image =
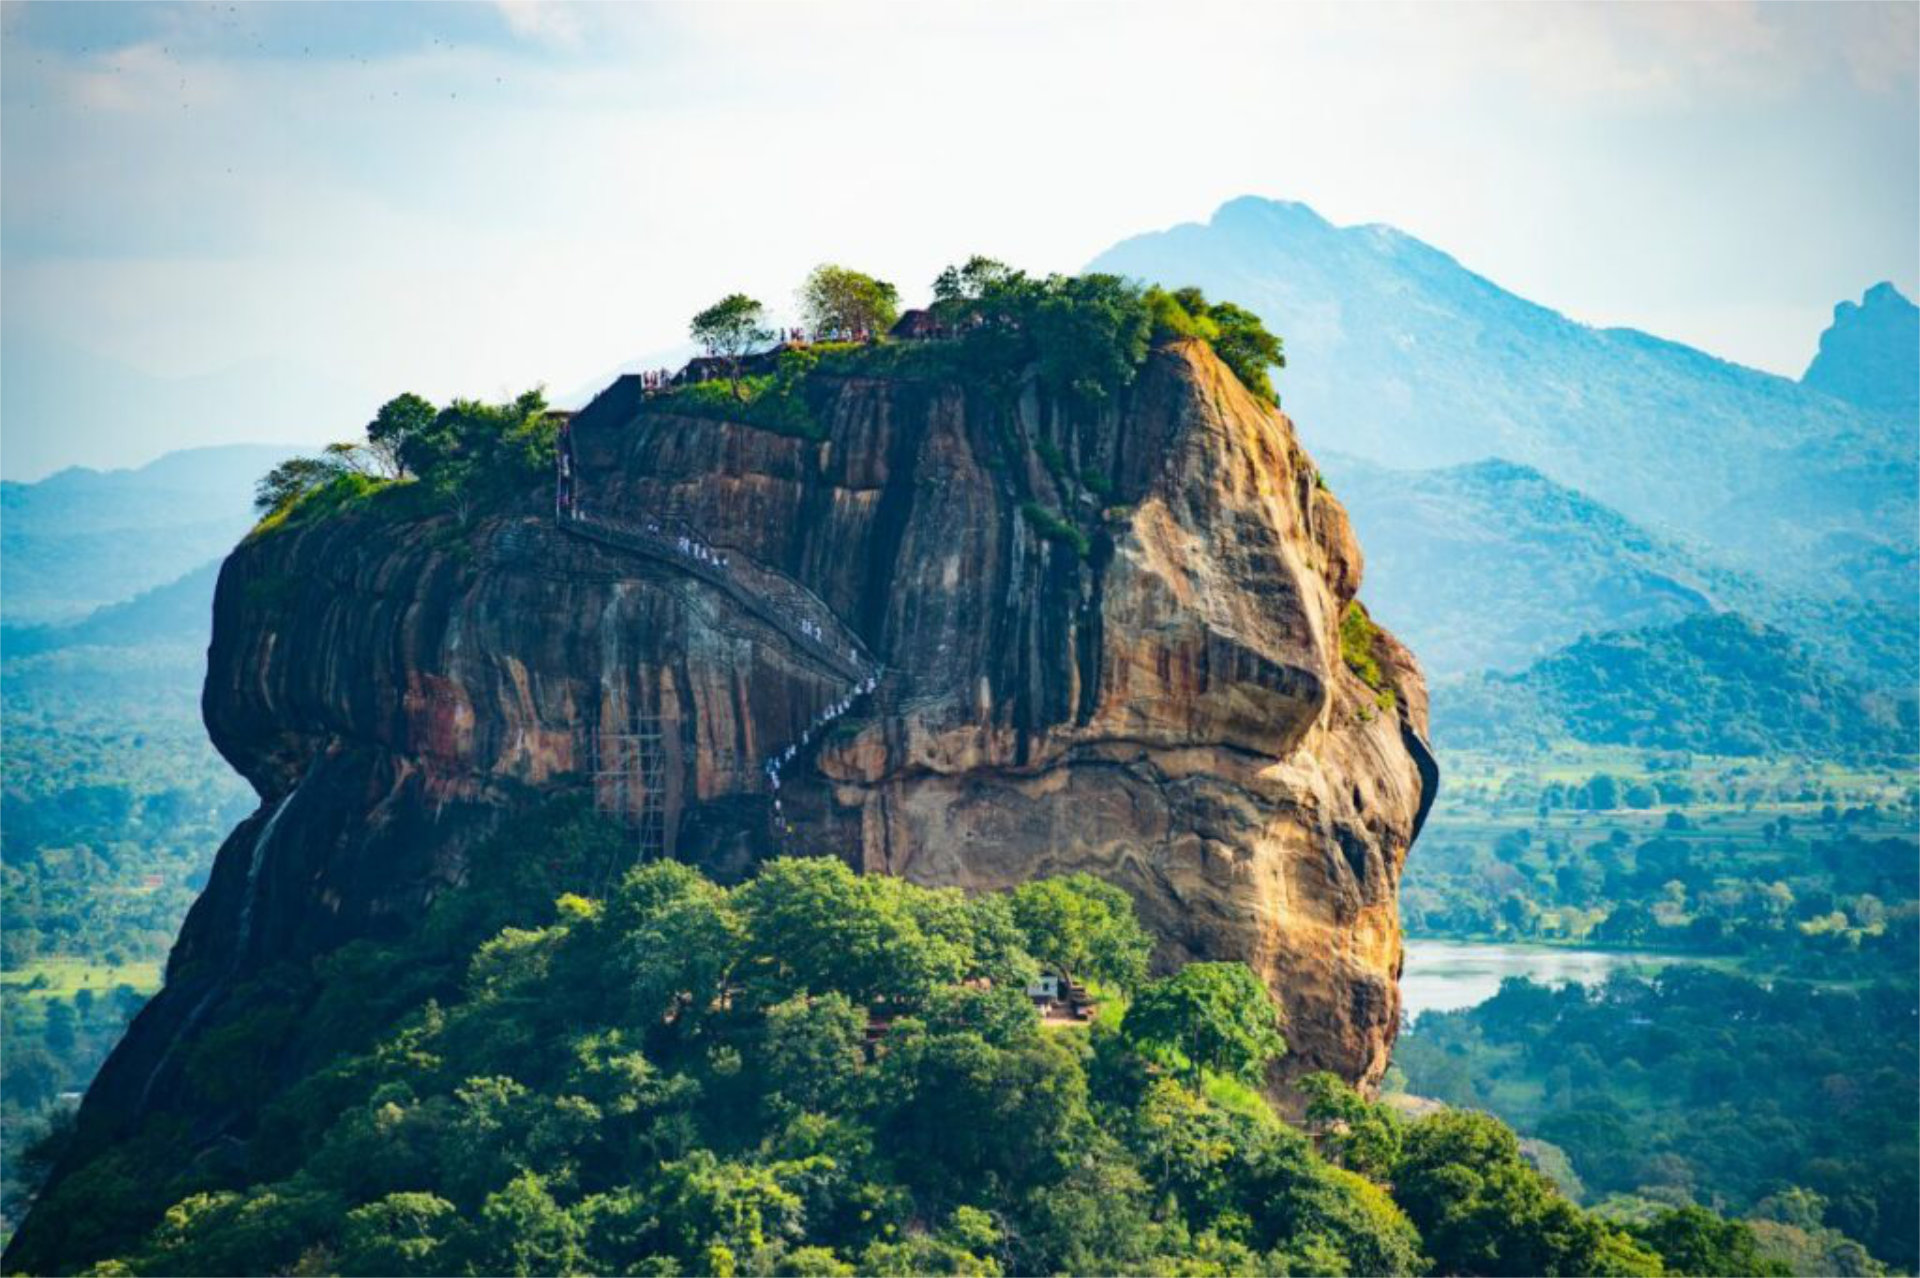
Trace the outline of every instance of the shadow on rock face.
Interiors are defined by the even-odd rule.
[[[505,816],[562,790],[586,794],[636,828],[635,854],[677,856],[730,881],[773,854],[839,855],[863,869],[978,890],[1084,869],[1126,888],[1161,941],[1160,962],[1242,958],[1265,977],[1286,1012],[1290,1072],[1327,1068],[1367,1085],[1382,1074],[1398,1019],[1398,874],[1436,786],[1418,665],[1382,631],[1371,687],[1341,660],[1340,622],[1363,574],[1348,522],[1280,414],[1251,398],[1202,344],[1156,349],[1131,388],[1096,411],[940,382],[855,378],[827,382],[820,440],[665,412],[618,385],[572,422],[573,489],[583,509],[644,535],[594,539],[553,519],[549,492],[462,526],[445,514],[402,526],[354,513],[281,530],[239,548],[222,571],[204,707],[217,746],[285,816],[256,864],[260,819],[235,831],[181,937],[170,982],[103,1074],[89,1108],[120,1123],[167,1099],[168,1056],[222,976],[411,927],[434,896],[467,875],[466,852]]]

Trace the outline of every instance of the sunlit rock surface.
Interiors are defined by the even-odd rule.
[[[843,856],[866,870],[979,889],[1085,869],[1125,887],[1161,940],[1160,960],[1245,959],[1266,977],[1285,1010],[1292,1073],[1324,1067],[1371,1085],[1384,1070],[1399,1016],[1397,880],[1437,781],[1426,747],[1426,692],[1415,660],[1383,632],[1374,645],[1387,691],[1366,687],[1339,658],[1338,621],[1361,582],[1361,551],[1285,417],[1252,399],[1203,345],[1157,349],[1128,393],[1102,411],[1067,414],[1030,392],[1013,402],[955,384],[858,378],[832,384],[821,442],[645,409],[631,381],[613,386],[573,423],[580,509],[604,521],[683,520],[724,557],[732,594],[669,561],[604,545],[556,527],[549,492],[529,493],[518,513],[404,523],[358,514],[260,535],[234,552],[221,575],[204,711],[217,746],[261,791],[262,810],[232,834],[173,954],[166,989],[139,1019],[87,1100],[92,1120],[112,1124],[155,1108],[193,1107],[179,1052],[240,979],[360,937],[400,933],[466,871],[466,851],[503,816],[560,789],[587,789],[624,731],[656,731],[662,850],[729,878],[780,852]],[[818,597],[825,638],[877,667],[869,694],[743,601],[804,599]],[[1043,535],[1034,502],[1090,533],[1090,553]],[[632,776],[623,800],[634,817],[650,805]],[[776,796],[764,766],[790,751]]]

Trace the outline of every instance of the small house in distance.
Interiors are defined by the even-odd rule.
[[[1097,1007],[1088,990],[1067,973],[1043,975],[1028,986],[1026,992],[1043,1021],[1070,1022],[1088,1022],[1094,1017]]]
[[[1094,1018],[1099,1006],[1086,987],[1067,974],[1045,973],[1024,989],[1043,1025],[1060,1026],[1089,1024]],[[863,1047],[868,1060],[878,1059],[901,1011],[896,1006],[884,1000],[868,1006]],[[993,981],[983,977],[975,977],[962,982],[965,987],[984,990],[993,988]]]

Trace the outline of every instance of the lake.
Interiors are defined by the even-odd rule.
[[[1668,956],[1521,945],[1408,939],[1405,944],[1406,958],[1400,986],[1405,1014],[1409,1020],[1428,1010],[1457,1010],[1473,1006],[1493,996],[1506,977],[1525,976],[1541,984],[1600,983],[1615,971],[1631,967],[1652,971],[1672,961]]]

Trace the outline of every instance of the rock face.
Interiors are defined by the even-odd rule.
[[[138,1020],[87,1101],[94,1121],[121,1122],[182,1095],[177,1050],[240,976],[406,927],[466,872],[465,851],[504,816],[558,790],[592,788],[668,853],[730,877],[779,852],[844,856],[865,870],[981,890],[1082,869],[1124,886],[1161,940],[1161,960],[1246,959],[1283,1003],[1294,1072],[1325,1067],[1368,1085],[1383,1072],[1399,1016],[1397,879],[1436,786],[1417,664],[1384,632],[1373,641],[1386,691],[1367,686],[1341,662],[1338,623],[1360,584],[1362,559],[1341,506],[1321,487],[1286,418],[1254,400],[1202,344],[1157,348],[1126,395],[1096,414],[934,381],[850,378],[829,383],[820,442],[663,411],[623,380],[576,418],[571,432],[578,506],[592,521],[695,530],[712,544],[704,574],[557,526],[546,493],[467,525],[346,515],[257,537],[234,552],[220,578],[204,714],[217,746],[262,794],[261,810],[230,837],[172,955],[167,988]],[[873,690],[794,638],[791,619],[808,608],[821,643],[879,667]],[[765,763],[787,752],[777,818]]]

